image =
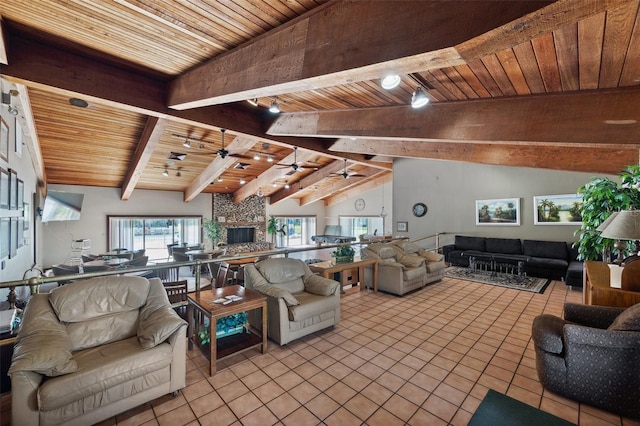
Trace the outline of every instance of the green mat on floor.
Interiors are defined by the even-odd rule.
[[[570,426],[574,424],[548,413],[544,412],[533,407],[510,397],[490,389],[469,422],[468,426],[511,426],[515,425],[522,426]]]

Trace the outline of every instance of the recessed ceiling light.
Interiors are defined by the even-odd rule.
[[[84,108],[88,107],[88,102],[82,99],[76,98],[70,98],[69,101],[70,105],[82,108]]]
[[[388,90],[392,89],[396,87],[400,84],[401,80],[400,76],[396,74],[391,74],[382,78],[381,83],[382,88]]]

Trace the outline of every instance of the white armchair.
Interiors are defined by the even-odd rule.
[[[245,287],[257,291],[267,296],[268,336],[281,345],[309,334],[337,324],[340,319],[340,284],[336,281],[324,278],[314,274],[304,262],[298,259],[282,258],[270,258],[252,265],[246,265],[245,270]],[[249,321],[256,328],[261,328],[261,323],[252,313],[248,311]]]

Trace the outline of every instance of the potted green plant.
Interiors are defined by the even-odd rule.
[[[337,263],[353,262],[355,252],[354,248],[350,245],[346,244],[343,244],[338,246],[336,250],[331,253],[331,257],[335,257]]]
[[[205,218],[203,221],[203,227],[205,238],[209,239],[212,243],[212,247],[216,247],[219,240],[220,240],[222,232],[222,227],[220,223],[217,219],[211,219]]]
[[[598,260],[600,256],[608,262],[614,240],[603,238],[597,228],[614,212],[631,208],[640,208],[640,193],[637,188],[640,181],[640,166],[633,165],[625,168],[620,175],[621,180],[620,184],[607,178],[597,177],[578,189],[577,193],[583,195],[583,200],[580,212],[582,217],[582,226],[575,232],[579,236],[578,245],[579,260]]]
[[[272,245],[275,245],[275,236],[277,232],[277,219],[274,215],[270,215],[268,220],[267,223],[267,233],[272,235],[271,240]]]

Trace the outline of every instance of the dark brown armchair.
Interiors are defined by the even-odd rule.
[[[564,319],[546,313],[535,318],[532,327],[532,337],[535,345],[536,357],[536,367],[539,378],[544,387],[563,396],[631,418],[640,418],[640,304],[627,308],[597,306],[566,303],[564,307]]]

